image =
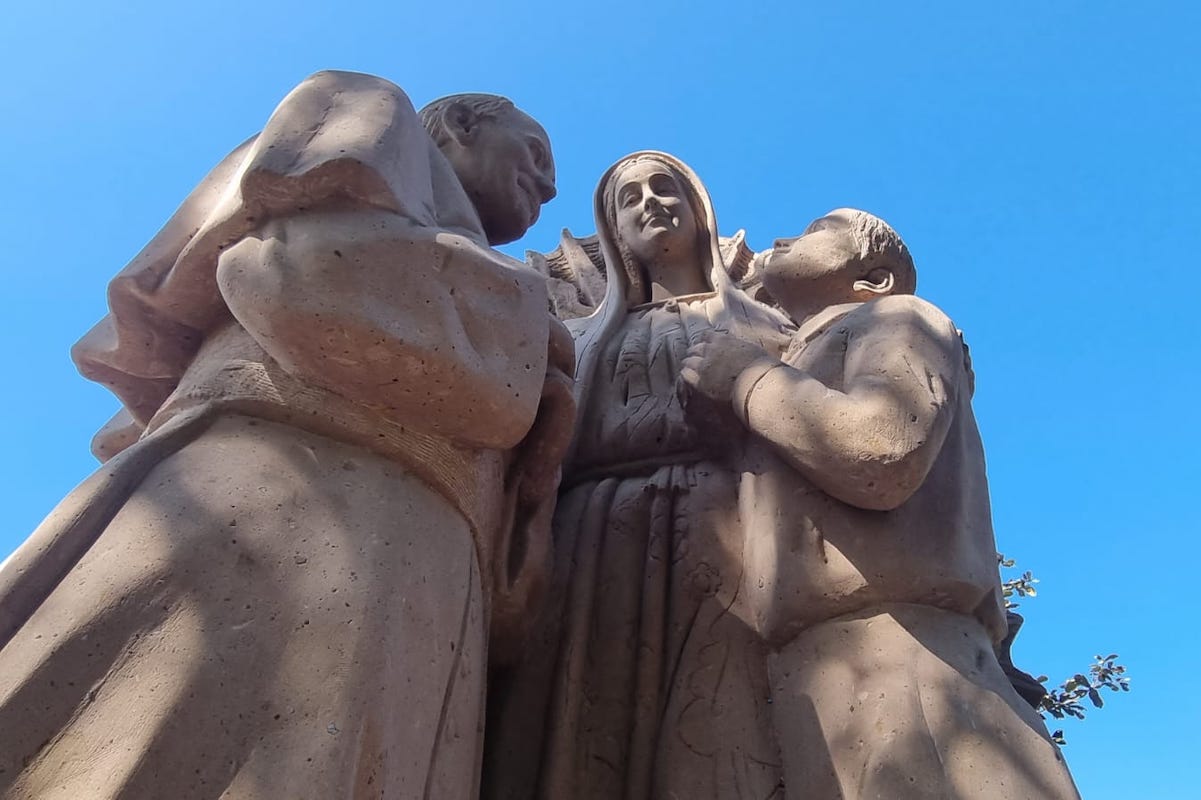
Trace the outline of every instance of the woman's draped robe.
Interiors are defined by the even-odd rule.
[[[772,734],[765,646],[734,608],[741,579],[742,530],[737,511],[739,473],[731,469],[727,439],[698,429],[686,419],[677,391],[678,369],[690,346],[720,315],[720,298],[709,295],[633,309],[603,351],[577,437],[576,455],[565,475],[554,519],[555,572],[544,624],[519,667],[499,672],[489,713],[490,748],[484,797],[537,798],[766,798],[781,788],[781,765]]]
[[[593,316],[568,322],[576,337],[577,430],[573,453],[567,460],[553,526],[555,566],[548,601],[524,660],[494,669],[490,693],[483,797],[510,800],[521,798],[768,798],[782,792],[780,760],[771,725],[765,648],[738,605],[743,530],[738,518],[740,427],[699,424],[680,404],[679,369],[688,349],[707,329],[722,328],[778,353],[787,342],[787,321],[735,288],[723,264],[715,215],[707,192],[691,168],[666,153],[643,151],[613,164],[599,182],[593,208],[607,273],[606,295]],[[637,160],[656,161],[676,177],[699,229],[698,266],[714,291],[651,304],[646,279],[617,240],[607,191],[625,166]]]

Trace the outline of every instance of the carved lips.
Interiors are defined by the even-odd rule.
[[[662,206],[656,206],[647,210],[642,216],[642,224],[643,230],[647,230],[653,227],[658,227],[665,230],[674,229],[679,227],[679,218]]]

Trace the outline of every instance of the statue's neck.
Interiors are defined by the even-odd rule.
[[[655,302],[681,296],[708,292],[712,289],[698,262],[694,260],[666,262],[659,262],[648,265],[645,273],[650,287],[651,301]]]

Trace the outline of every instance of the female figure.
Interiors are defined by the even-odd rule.
[[[785,321],[735,288],[723,270],[713,209],[705,189],[689,167],[667,154],[645,151],[620,160],[604,174],[597,189],[594,208],[608,275],[605,299],[592,317],[570,321],[577,349],[577,435],[567,463],[554,523],[555,569],[544,627],[524,662],[496,679],[492,691],[485,791],[504,798],[527,797],[532,786],[544,798],[768,797],[780,783],[779,756],[772,741],[764,651],[755,633],[739,618],[736,603],[742,547],[737,508],[737,470],[732,470],[720,437],[699,428],[685,412],[676,384],[686,351],[708,330],[722,328],[778,353]]]

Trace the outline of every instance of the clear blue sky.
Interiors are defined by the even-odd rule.
[[[1198,539],[1198,314],[1187,290],[1198,277],[1196,240],[1201,231],[1201,71],[1199,6],[1189,3],[809,3],[500,3],[157,2],[9,4],[0,27],[3,275],[6,451],[0,470],[4,512],[0,556],[12,551],[68,489],[94,469],[87,442],[117,406],[110,394],[75,375],[67,348],[105,313],[105,284],[152,235],[210,166],[259,127],[288,89],[316,69],[337,68],[375,72],[401,84],[418,105],[452,91],[504,92],[545,124],[555,145],[560,194],[519,247],[552,250],[562,227],[589,234],[593,184],[611,161],[636,148],[666,149],[688,161],[708,184],[725,234],[744,227],[756,248],[801,231],[809,220],[836,206],[857,206],[880,214],[903,233],[917,259],[920,293],[944,308],[968,334],[978,375],[977,412],[986,442],[998,544],[1043,580],[1017,650],[1019,665],[1057,680],[1085,666],[1095,653],[1119,652],[1132,671],[1134,691],[1067,729],[1069,761],[1086,799],[1198,797],[1192,765],[1200,744],[1201,698],[1190,685],[1201,651],[1195,622]]]

